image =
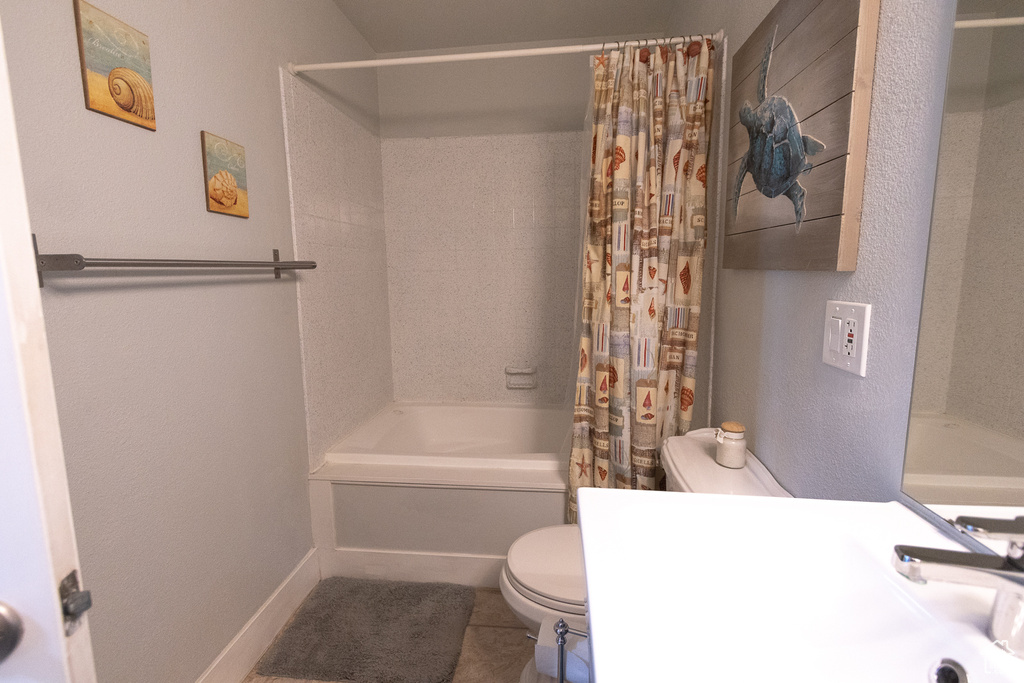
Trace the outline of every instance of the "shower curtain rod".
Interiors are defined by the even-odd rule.
[[[713,34],[706,34],[665,38],[624,40],[590,44],[466,53],[451,53],[443,54],[314,64],[288,64],[288,71],[294,75],[301,72],[366,68],[389,66],[467,61],[565,54],[572,54],[602,51],[613,47],[617,48],[632,44],[644,47],[692,41],[701,38],[711,38],[717,42],[722,40],[724,34],[721,30]]]
[[[979,19],[977,20],[959,20],[955,21],[955,29],[972,28],[987,28],[998,27],[1019,26],[1024,25],[1024,17],[1007,17],[1005,18]]]

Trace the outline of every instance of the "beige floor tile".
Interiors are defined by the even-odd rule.
[[[254,672],[251,672],[242,683],[306,683],[305,681],[301,680],[279,677],[272,677],[262,676]]]
[[[295,679],[283,677],[269,676],[265,676],[259,675],[254,669],[241,683],[325,683],[321,681],[302,679]],[[341,681],[335,683],[345,683],[347,682]]]
[[[508,606],[499,589],[481,588],[476,588],[474,608],[468,624],[472,626],[488,626],[518,628],[523,628],[522,624]]]
[[[518,683],[523,668],[533,655],[533,641],[526,638],[527,631],[524,627],[516,628],[469,626],[466,630],[462,651],[454,676],[453,683]]]

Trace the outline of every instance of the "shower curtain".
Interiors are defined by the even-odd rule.
[[[685,433],[690,427],[694,394],[703,264],[706,241],[706,165],[712,77],[710,40],[702,39],[686,44],[639,49],[630,47],[594,57],[593,139],[586,243],[584,251],[582,321],[570,467],[569,522],[577,520],[576,490],[582,486],[653,489],[661,443],[669,436]]]

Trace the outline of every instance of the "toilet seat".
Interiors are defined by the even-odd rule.
[[[559,613],[585,616],[586,612],[585,605],[575,603],[553,600],[532,590],[515,579],[508,570],[506,566],[503,572],[505,578],[515,591],[528,600],[539,605]]]
[[[517,539],[509,549],[503,573],[516,591],[533,602],[559,612],[581,615],[586,613],[586,591],[582,555],[582,544],[578,525],[558,525],[534,530]]]

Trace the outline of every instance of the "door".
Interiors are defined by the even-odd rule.
[[[18,645],[0,664],[0,683],[96,683],[87,617],[83,617],[77,630],[65,637],[62,606],[58,596],[58,584],[69,572],[79,570],[54,392],[16,136],[5,50],[0,32],[0,601],[10,611],[0,610],[11,624],[18,616],[24,629]]]

